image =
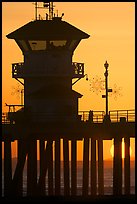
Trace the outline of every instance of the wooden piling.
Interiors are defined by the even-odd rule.
[[[38,183],[38,195],[42,195],[41,196],[45,195],[45,174],[43,177],[44,172],[44,168],[46,161],[44,160],[45,152],[45,140],[41,140],[43,139],[39,140],[39,148],[40,162],[40,175]]]
[[[60,194],[60,138],[56,138],[55,141],[55,195],[59,196]]]
[[[122,137],[121,139],[120,135],[117,135],[114,139],[114,151],[113,166],[113,194],[116,195],[121,195],[122,193]]]
[[[21,140],[17,140],[17,161],[18,163],[21,159],[22,161],[22,157],[23,147],[24,149],[23,145],[23,141]],[[20,177],[18,179],[17,192],[16,193],[20,196],[22,196],[23,190],[23,169],[21,169],[22,171],[20,173]]]
[[[18,143],[18,156],[17,163],[14,173],[12,181],[12,195],[17,196],[22,196],[23,192],[22,193],[23,189],[23,171],[26,159],[26,155],[28,154],[29,145],[26,140],[19,140]]]
[[[124,166],[124,193],[127,195],[131,194],[130,193],[130,136],[129,138],[128,136],[124,138],[125,146],[125,151]]]
[[[89,138],[84,138],[83,144],[84,142],[83,157],[83,183],[82,194],[85,195],[83,196],[88,195],[89,181]]]
[[[11,143],[10,139],[6,138],[4,142],[4,196],[8,196],[11,194],[11,190],[12,174],[12,164],[11,155],[12,157],[11,152]]]
[[[64,163],[64,195],[66,196],[70,195],[70,188],[69,173],[69,148],[68,139],[64,138],[63,141],[63,149]]]
[[[37,141],[33,139],[29,141],[29,149],[28,153],[27,166],[27,195],[30,196],[35,196],[37,192],[36,193],[37,183]]]
[[[103,158],[103,141],[104,140],[100,139],[98,141],[97,139],[98,147],[98,193],[99,195],[103,195],[104,193],[104,173]]]
[[[71,141],[71,195],[74,196],[77,194],[77,140],[73,139]]]
[[[91,195],[96,195],[97,188],[96,184],[97,186],[96,182],[97,184],[97,180],[96,167],[96,140],[92,138],[91,139]]]
[[[52,140],[48,140],[49,146],[48,162],[48,194],[49,196],[53,195],[53,141]]]
[[[46,149],[45,146],[45,142],[44,140],[40,140],[40,174],[37,186],[38,194],[43,196],[44,195],[46,194],[45,189],[45,179],[47,172],[48,171],[49,171],[48,176],[48,187],[49,189],[48,194],[53,194],[53,147],[52,146],[53,142],[52,140],[48,140],[46,145]],[[52,172],[50,172],[51,170]]]

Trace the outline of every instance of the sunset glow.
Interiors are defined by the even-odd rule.
[[[100,110],[105,110],[105,101],[102,97],[103,91],[98,94],[90,90],[90,82],[96,75],[104,79],[104,64],[107,59],[109,66],[109,87],[113,89],[114,83],[118,87],[122,87],[122,94],[115,101],[113,94],[109,98],[109,110],[126,109],[126,110],[135,109],[135,2],[55,2],[55,10],[58,10],[59,16],[64,12],[63,20],[77,27],[90,35],[90,37],[81,41],[74,53],[73,62],[79,62],[84,63],[85,69],[85,74],[88,74],[89,82],[84,78],[79,81],[73,86],[73,90],[77,91],[83,95],[79,102],[79,111]],[[35,15],[33,2],[2,2],[2,112],[6,112],[9,110],[5,104],[20,104],[20,96],[12,95],[12,87],[18,87],[18,81],[12,78],[12,63],[23,62],[24,59],[22,53],[14,40],[10,40],[6,38],[6,35],[33,20]],[[104,141],[104,157],[105,159],[113,157],[114,153],[112,141]],[[130,155],[135,156],[135,139],[131,139]],[[81,142],[78,142],[78,159],[82,160],[82,147]],[[13,145],[13,157],[16,156],[16,141]],[[122,159],[124,156],[124,145],[122,142]],[[45,17],[45,12],[41,9],[41,15]]]
[[[125,144],[123,140],[122,142],[122,159],[126,158],[125,157]],[[114,156],[114,145],[112,145],[110,149],[110,152],[113,159]],[[130,146],[130,156],[132,156],[132,148]]]

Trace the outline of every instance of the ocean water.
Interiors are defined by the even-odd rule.
[[[110,162],[104,162],[104,194],[107,195],[112,195],[113,193],[113,169],[112,162],[108,161]],[[77,195],[82,195],[82,191],[83,173],[83,165],[82,161],[78,161],[77,164]],[[130,181],[131,185],[130,192],[131,194],[135,194],[135,162],[133,162],[131,163],[130,176]],[[23,173],[23,196],[26,196],[27,192],[27,173],[26,162],[25,165]],[[64,183],[63,166],[63,162],[61,162],[61,195],[64,195]],[[48,195],[48,172],[45,179],[45,185],[46,187],[45,194]],[[3,170],[2,173],[2,196],[4,196],[4,183]],[[122,175],[123,176],[122,181],[123,193],[124,195],[124,169]],[[55,175],[53,172],[53,188],[55,188]],[[90,174],[89,175],[89,196],[90,194]],[[37,170],[38,174],[38,178],[37,179],[39,178],[39,167]],[[13,167],[13,175],[14,173],[15,167]],[[98,186],[98,176],[97,178],[97,188]],[[71,174],[70,175],[70,184],[71,182]],[[39,160],[38,162],[38,168],[39,166]],[[12,165],[15,166],[17,165]],[[54,164],[53,167],[54,169]],[[98,195],[98,190],[97,193]],[[71,167],[71,165],[69,166]],[[70,170],[71,173],[71,169]],[[89,171],[90,172],[90,168]]]

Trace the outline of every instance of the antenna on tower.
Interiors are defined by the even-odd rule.
[[[38,6],[38,2],[35,2],[35,20],[37,20],[37,12]]]
[[[49,20],[52,20],[53,19],[53,15],[54,7],[53,2],[43,2],[43,6],[39,5],[38,6],[38,2],[34,2],[35,6],[35,20],[38,20],[38,9],[43,9],[48,8],[49,12],[49,14],[46,14],[46,21],[49,16]]]
[[[43,7],[49,8],[49,20],[52,20],[53,18],[53,13],[54,7],[53,2],[43,2]]]

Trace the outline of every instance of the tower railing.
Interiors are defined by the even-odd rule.
[[[18,62],[20,63],[13,63],[12,66],[12,77],[15,78],[19,78],[25,76],[25,71],[24,71],[25,66],[23,62]],[[80,78],[84,77],[84,63],[72,62],[72,72],[69,73],[72,73],[72,77],[75,78]],[[49,75],[53,75],[55,73],[51,70],[46,70],[46,68],[42,70],[38,70],[40,71],[38,73],[43,76],[43,74]],[[32,76],[33,76],[35,70],[34,69],[32,74],[31,72],[29,73],[26,68],[26,74],[28,74]]]
[[[72,64],[73,72],[73,77],[77,77],[75,78],[79,77],[78,78],[80,77],[84,77],[84,63],[73,62]]]
[[[22,76],[23,73],[24,75],[24,68],[23,70],[24,66],[24,63],[20,62],[21,63],[13,63],[12,66],[12,76],[13,78],[17,78]]]

